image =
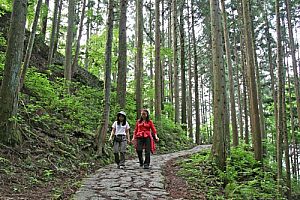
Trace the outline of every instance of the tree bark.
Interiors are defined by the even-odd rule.
[[[126,101],[126,89],[127,59],[127,55],[126,28],[127,17],[126,13],[127,11],[127,6],[128,0],[120,0],[120,11],[119,32],[119,55],[118,60],[119,58],[118,66],[118,70],[117,87],[118,105],[119,103],[121,109],[125,109]]]
[[[234,91],[233,70],[232,67],[231,54],[230,49],[229,36],[227,28],[227,16],[225,8],[225,4],[224,0],[221,0],[222,7],[223,23],[225,46],[227,66],[228,66],[229,85],[230,91],[229,89],[230,99],[231,121],[232,127],[233,146],[238,146],[239,142],[238,137],[237,123],[236,116],[235,104]]]
[[[255,159],[258,161],[262,161],[262,143],[260,123],[260,119],[258,105],[257,87],[256,83],[255,72],[255,67],[253,51],[252,34],[251,26],[250,7],[248,0],[244,0],[242,1],[243,9],[244,25],[244,29],[246,49],[247,55],[246,53],[247,67],[247,74],[249,82],[249,86],[250,116],[251,128],[252,136],[253,140],[252,141],[254,149]]]
[[[86,1],[87,0],[83,0],[82,10],[80,22],[78,34],[77,44],[76,47],[75,54],[72,66],[72,75],[74,75],[76,73],[78,65],[78,60],[80,48],[80,42],[82,35],[83,26],[83,22],[85,17]]]
[[[24,42],[25,36],[25,27],[27,11],[27,0],[14,0],[12,10],[11,20],[8,40],[5,58],[4,70],[3,74],[3,78],[0,90],[0,140],[4,143],[13,145],[21,141],[21,136],[17,129],[16,125],[17,121],[18,101],[18,95],[20,79],[20,74],[21,66],[23,55]]]
[[[72,71],[72,49],[73,37],[73,33],[75,9],[75,0],[69,0],[68,11],[68,24],[66,41],[65,58],[64,79],[65,78],[67,82],[67,83],[68,93],[69,91],[69,84],[68,82],[71,81]]]
[[[42,18],[42,27],[41,34],[42,32],[43,41],[45,41],[46,32],[47,28],[48,15],[49,7],[49,0],[45,0],[45,4],[47,8],[45,16]]]
[[[195,113],[196,123],[196,130],[195,135],[197,145],[198,144],[200,144],[200,123],[199,98],[199,91],[198,72],[198,61],[197,50],[195,32],[195,10],[194,1],[191,1],[191,5],[192,23],[192,33],[193,45],[194,63],[194,75],[195,93],[195,109],[196,115]]]
[[[160,48],[160,13],[159,0],[155,0],[155,117],[158,122],[161,118],[161,104],[162,100],[161,99],[161,71],[160,67],[161,67]]]
[[[186,106],[186,101],[187,97],[186,92],[186,87],[185,62],[186,62],[185,57],[185,43],[184,38],[185,40],[184,27],[184,17],[183,12],[184,14],[184,9],[185,1],[182,0],[181,2],[180,9],[180,43],[181,49],[180,47],[181,60],[180,58],[181,64],[181,122],[183,125],[187,123],[186,114],[187,111]]]
[[[188,27],[188,75],[189,79],[188,96],[188,126],[189,138],[193,140],[193,123],[192,110],[193,106],[192,97],[192,88],[193,86],[192,81],[193,77],[192,72],[192,57],[191,40],[191,36],[190,31],[191,27],[190,22],[190,16],[189,5],[187,9],[188,15],[187,19]]]
[[[137,53],[136,58],[137,56],[136,63],[136,102],[137,118],[139,118],[139,113],[143,106],[142,99],[143,99],[142,95],[142,91],[143,85],[142,87],[143,77],[143,0],[137,0],[136,16],[137,20]]]
[[[111,67],[112,63],[111,62],[112,52],[113,30],[114,13],[113,12],[114,4],[114,0],[109,0],[109,3],[108,8],[109,8],[108,12],[107,29],[108,29],[107,33],[107,37],[105,55],[105,86],[105,94],[104,111],[102,116],[102,120],[100,121],[100,125],[97,130],[96,137],[96,143],[98,155],[102,156],[104,149],[104,145],[109,121],[110,105],[110,101],[111,79]]]
[[[225,132],[229,129],[225,126],[230,126],[227,124],[226,115],[227,111],[226,110],[226,94],[225,77],[225,73],[223,61],[222,33],[221,32],[221,22],[219,8],[219,2],[214,0],[210,0],[211,25],[212,47],[213,74],[214,78],[213,79],[214,92],[213,105],[214,127],[212,154],[215,160],[218,167],[222,170],[225,168],[226,153],[226,149],[225,138],[228,133]]]
[[[178,56],[177,37],[177,0],[172,0],[172,18],[173,42],[173,60],[174,78],[174,91],[175,109],[175,123],[179,123],[180,114],[179,109],[179,79],[178,60]]]
[[[34,44],[36,31],[38,23],[38,21],[40,13],[42,2],[42,0],[38,0],[37,7],[36,5],[36,10],[33,25],[32,23],[32,28],[28,43],[26,53],[25,55],[23,67],[20,80],[19,91],[23,88],[23,85],[25,80],[27,69],[29,66],[30,59],[31,57],[32,49]]]
[[[47,64],[49,69],[50,68],[52,63],[52,60],[54,52],[54,43],[55,37],[57,26],[57,20],[58,14],[57,14],[58,12],[59,0],[55,0],[54,3],[54,9],[52,25],[50,40],[49,47],[48,59]]]
[[[277,169],[277,173],[278,189],[279,193],[282,193],[282,163],[282,152],[283,132],[283,102],[283,87],[284,83],[283,82],[284,72],[283,68],[282,51],[281,29],[280,16],[280,9],[279,0],[276,0],[275,3],[276,23],[277,46],[277,60],[278,80],[278,100],[277,104],[278,110],[278,117],[277,138],[277,161],[278,165]]]

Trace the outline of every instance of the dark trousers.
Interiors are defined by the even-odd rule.
[[[125,153],[124,152],[120,152],[120,153],[114,153],[115,159],[115,161],[117,165],[124,166],[125,164]],[[118,155],[120,154],[120,156]]]
[[[149,166],[150,162],[150,156],[151,142],[150,137],[146,137],[148,138],[137,138],[137,152],[139,160],[140,165],[144,165],[142,164]],[[143,151],[143,147],[145,147],[145,160],[143,160],[143,154],[142,156]]]

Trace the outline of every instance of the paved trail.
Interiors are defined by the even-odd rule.
[[[151,162],[150,169],[144,169],[139,167],[138,159],[130,160],[126,160],[126,169],[117,169],[116,165],[112,164],[100,169],[94,174],[88,178],[85,179],[81,188],[76,193],[73,199],[78,200],[107,200],[111,199],[116,200],[165,200],[170,200],[172,199],[165,189],[164,181],[164,177],[162,174],[162,168],[167,161],[177,157],[195,153],[211,146],[209,145],[201,145],[189,150],[182,151],[168,154],[156,155],[151,156]]]

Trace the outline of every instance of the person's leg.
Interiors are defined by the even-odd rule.
[[[142,156],[143,149],[143,145],[144,141],[143,143],[143,138],[138,138],[137,141],[137,152],[139,160],[140,166],[143,166],[143,154]]]
[[[120,166],[125,166],[125,156],[127,144],[127,142],[124,136],[124,140],[119,144],[121,145],[120,150]]]
[[[148,136],[148,138],[145,138],[145,157],[144,168],[149,168],[150,162],[150,156],[151,144],[151,140]]]
[[[118,166],[118,168],[120,163],[119,154],[119,143],[115,141],[114,140],[114,144],[113,149],[115,158],[115,162]]]

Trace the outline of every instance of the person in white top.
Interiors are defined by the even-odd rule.
[[[113,140],[113,148],[115,159],[115,161],[117,165],[117,167],[123,169],[125,166],[125,155],[126,151],[127,143],[130,143],[130,138],[129,131],[130,127],[127,121],[126,120],[126,113],[123,111],[117,113],[117,121],[114,122],[112,126],[112,130],[111,134],[109,138],[109,142]]]

